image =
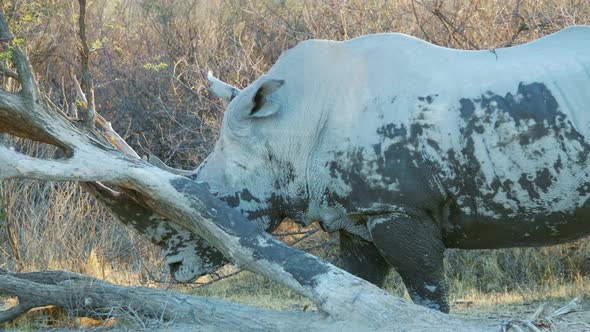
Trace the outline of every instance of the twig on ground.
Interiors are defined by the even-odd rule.
[[[513,330],[518,332],[525,331],[523,328],[533,332],[552,331],[556,324],[556,320],[560,319],[566,315],[578,311],[580,299],[579,298],[575,298],[564,306],[555,310],[546,316],[542,317],[543,313],[547,310],[547,303],[543,303],[528,320],[514,320],[501,322],[500,331],[509,331]]]

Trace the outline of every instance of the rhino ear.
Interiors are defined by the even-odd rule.
[[[249,116],[258,118],[267,117],[278,112],[281,108],[281,104],[271,95],[281,88],[284,83],[284,80],[270,79],[260,85],[260,86],[253,98],[252,101],[253,106],[249,113]]]
[[[217,97],[221,98],[225,105],[229,104],[241,91],[241,90],[230,85],[214,77],[210,70],[208,73],[208,80],[211,84],[210,89]]]

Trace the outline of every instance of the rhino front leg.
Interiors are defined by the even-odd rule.
[[[416,212],[412,214],[398,213],[374,217],[368,221],[368,226],[375,245],[383,256],[400,274],[413,301],[418,304],[447,313],[449,312],[447,289],[444,277],[443,260],[445,247],[442,241],[440,229],[432,218],[425,213]]]
[[[376,248],[374,244],[359,237],[351,234],[343,230],[340,230],[340,256],[342,268],[350,273],[370,282],[382,288],[386,276],[391,267]]]

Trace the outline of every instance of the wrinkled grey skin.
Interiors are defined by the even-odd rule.
[[[590,165],[590,27],[573,27],[525,45],[490,51],[464,51],[441,48],[402,34],[369,35],[345,42],[307,41],[284,53],[269,71],[241,92],[211,77],[213,91],[228,104],[218,142],[206,161],[197,170],[196,181],[204,181],[226,203],[271,232],[284,217],[292,217],[305,225],[318,220],[327,232],[340,232],[343,265],[352,273],[379,285],[391,266],[400,273],[414,302],[443,311],[449,312],[443,266],[444,248],[475,249],[549,245],[572,240],[590,233]]]

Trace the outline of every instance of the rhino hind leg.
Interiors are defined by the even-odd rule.
[[[354,275],[370,282],[382,288],[386,276],[392,267],[387,263],[374,244],[359,237],[351,234],[343,230],[340,230],[340,255],[341,267],[345,270]]]
[[[449,312],[449,308],[447,296],[447,287],[444,277],[443,259],[445,248],[441,238],[440,230],[436,223],[426,214],[411,215],[403,213],[398,213],[390,215],[375,217],[369,220],[368,224],[374,243],[387,262],[391,264],[401,276],[413,301],[418,304],[447,313]]]

